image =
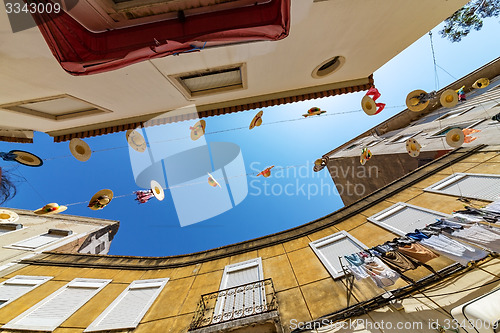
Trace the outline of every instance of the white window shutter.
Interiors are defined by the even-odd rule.
[[[342,231],[315,241],[314,241],[309,244],[320,260],[327,269],[334,279],[343,276],[344,273],[339,260],[339,256],[345,265],[344,256],[359,252],[366,248],[366,246],[346,232]]]
[[[449,215],[439,212],[400,202],[380,212],[369,217],[368,220],[374,223],[399,235],[404,235],[407,233],[423,228],[427,225],[435,222],[444,217],[450,217]]]
[[[57,240],[64,237],[63,235],[51,234],[43,234],[38,236],[37,236],[12,244],[13,247],[17,247],[31,249],[35,249],[49,244],[56,241]]]
[[[27,293],[40,285],[53,278],[54,277],[40,276],[23,276],[19,275],[9,279],[0,284],[0,307],[4,306]]]
[[[121,329],[134,329],[139,323],[153,303],[169,279],[165,278],[162,279],[140,280],[133,281],[106,309],[84,332]]]
[[[77,279],[72,281],[49,296],[6,324],[2,328],[8,329],[39,330],[52,331],[54,330],[110,282],[112,280],[90,279]]]
[[[245,285],[255,282],[260,281],[264,279],[263,274],[261,257],[243,262],[226,266],[223,275],[220,287],[220,290],[224,290],[219,294],[214,312],[214,316],[213,323],[224,321],[230,318],[232,319],[257,312],[262,311],[262,306],[266,304],[265,293],[265,289],[263,284],[259,285],[242,287]]]
[[[459,196],[489,201],[494,201],[500,199],[500,175],[494,174],[482,174],[460,173],[456,173],[424,189],[425,191],[455,196]]]

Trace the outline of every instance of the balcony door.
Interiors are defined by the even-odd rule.
[[[265,289],[263,279],[262,262],[260,257],[252,260],[226,266],[224,271],[214,312],[212,323],[222,322],[259,313],[265,310],[266,301],[265,298]]]

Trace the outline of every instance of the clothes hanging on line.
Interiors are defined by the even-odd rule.
[[[405,245],[401,245],[398,247],[398,251],[408,256],[417,260],[422,263],[426,263],[431,260],[435,258],[439,257],[439,255],[433,252],[424,246],[417,242]]]
[[[400,277],[398,273],[387,266],[377,257],[371,255],[365,252],[362,252],[344,256],[348,264],[348,268],[356,279],[360,280],[369,277],[374,281],[377,286],[381,288],[388,287],[394,284]]]
[[[454,231],[451,235],[457,238],[462,239],[470,243],[472,243],[478,246],[483,247],[492,251],[500,253],[500,234],[493,231],[489,228],[482,225],[476,224],[461,230]]]
[[[467,266],[468,262],[473,261],[479,260],[487,256],[486,252],[478,248],[471,246],[465,244],[456,240],[454,240],[442,234],[437,235],[433,235],[427,239],[420,240],[421,244],[425,246],[429,247],[434,251],[441,255],[445,256],[459,263],[464,266]]]

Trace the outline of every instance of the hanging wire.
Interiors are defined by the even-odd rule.
[[[210,132],[206,132],[205,135],[218,134],[226,132],[235,131],[244,129],[248,129],[248,126],[241,126],[243,127],[238,127],[226,129]],[[334,116],[354,113],[358,113],[364,111],[361,109],[325,114],[316,117],[321,117]],[[270,125],[280,123],[291,122],[305,120],[308,118],[303,117],[301,118],[289,119],[276,121],[272,122],[265,122],[261,125]],[[184,137],[170,138],[172,139],[161,140],[149,142],[149,144],[155,144],[168,142],[182,140],[190,139],[190,136],[182,136]],[[93,150],[90,152],[95,153],[128,148],[125,144],[124,146],[105,148],[106,149]],[[45,161],[60,159],[74,157],[71,155],[62,155],[41,159]],[[395,106],[386,107],[386,109],[393,108],[400,108],[406,105],[397,105]]]
[[[435,82],[435,90],[437,91],[439,87],[439,80],[437,70],[437,65],[436,60],[433,43],[432,35],[432,31],[429,31],[430,43],[432,54],[434,66]]]
[[[204,180],[203,181],[184,183],[185,184],[175,185],[164,188],[164,190],[170,190],[175,188],[179,188],[208,183],[206,182],[208,181]],[[249,172],[249,173],[231,176],[232,177],[227,177],[224,179],[232,179],[241,177],[254,176],[255,176],[261,172]],[[292,166],[276,167],[274,168],[273,172],[275,172],[279,170],[284,170],[293,168],[297,168],[302,166],[306,166],[309,164],[305,163],[307,164],[293,165]],[[83,201],[79,202],[64,204],[64,206],[72,206],[82,204],[88,204],[89,201]],[[113,196],[113,199],[121,198],[135,195],[135,192],[130,193],[117,196]]]

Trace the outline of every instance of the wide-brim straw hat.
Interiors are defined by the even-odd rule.
[[[195,125],[191,127],[191,131],[190,136],[193,141],[195,141],[197,140],[205,134],[206,123],[205,120],[199,120]],[[197,128],[201,127],[201,131],[195,129],[199,129]]]
[[[157,200],[161,201],[163,200],[165,196],[164,191],[162,187],[157,181],[153,180],[150,183],[151,189],[154,196]]]
[[[78,160],[84,162],[88,160],[91,156],[91,150],[88,144],[84,141],[78,138],[74,138],[70,140],[69,146],[71,154]]]
[[[411,138],[406,141],[406,148],[410,156],[415,157],[419,156],[421,150],[421,146],[416,139],[412,138]]]
[[[262,123],[262,119],[263,111],[259,111],[252,120],[249,127],[250,130],[257,126],[260,126]]]
[[[12,211],[4,209],[0,209],[0,223],[15,223],[19,218],[18,214]]]
[[[363,111],[368,115],[375,115],[377,112],[377,107],[375,101],[369,96],[365,95],[362,99],[361,103]]]
[[[65,206],[60,206],[56,203],[50,203],[46,205],[45,206],[34,211],[34,214],[41,215],[51,215],[55,214],[60,213],[66,210],[68,208]]]
[[[25,151],[19,150],[13,150],[8,153],[12,153],[16,155],[15,161],[21,164],[28,166],[34,167],[38,167],[43,165],[43,161],[37,156],[31,153]]]
[[[147,146],[146,142],[142,134],[135,130],[128,130],[126,133],[126,137],[127,141],[130,146],[131,147],[138,152],[143,152],[146,150]]]
[[[111,190],[107,189],[104,189],[97,192],[97,193],[93,195],[89,202],[89,204],[95,203],[99,197],[108,197],[110,201],[104,204],[101,203],[99,204],[103,206],[101,207],[96,207],[93,205],[92,204],[89,208],[92,210],[99,210],[103,208],[108,205],[111,201],[113,197],[113,193]]]
[[[427,93],[423,90],[414,90],[407,95],[406,101],[406,105],[409,110],[415,112],[419,112],[425,109],[428,105],[430,101],[429,100],[424,103],[419,104],[419,100],[418,98],[421,94],[425,94]]]
[[[479,78],[481,79],[476,80],[472,87],[476,89],[479,89],[487,87],[490,83],[489,79],[487,78]]]
[[[209,173],[208,172],[209,178],[208,177],[208,182],[212,187],[216,187],[217,186],[221,187],[220,185],[214,177]]]
[[[465,136],[461,128],[457,128],[450,130],[446,135],[446,141],[448,145],[452,147],[457,148],[463,145],[465,138]]]
[[[443,107],[450,108],[456,106],[458,102],[458,95],[455,91],[451,89],[447,89],[441,94],[440,98],[440,102]]]

